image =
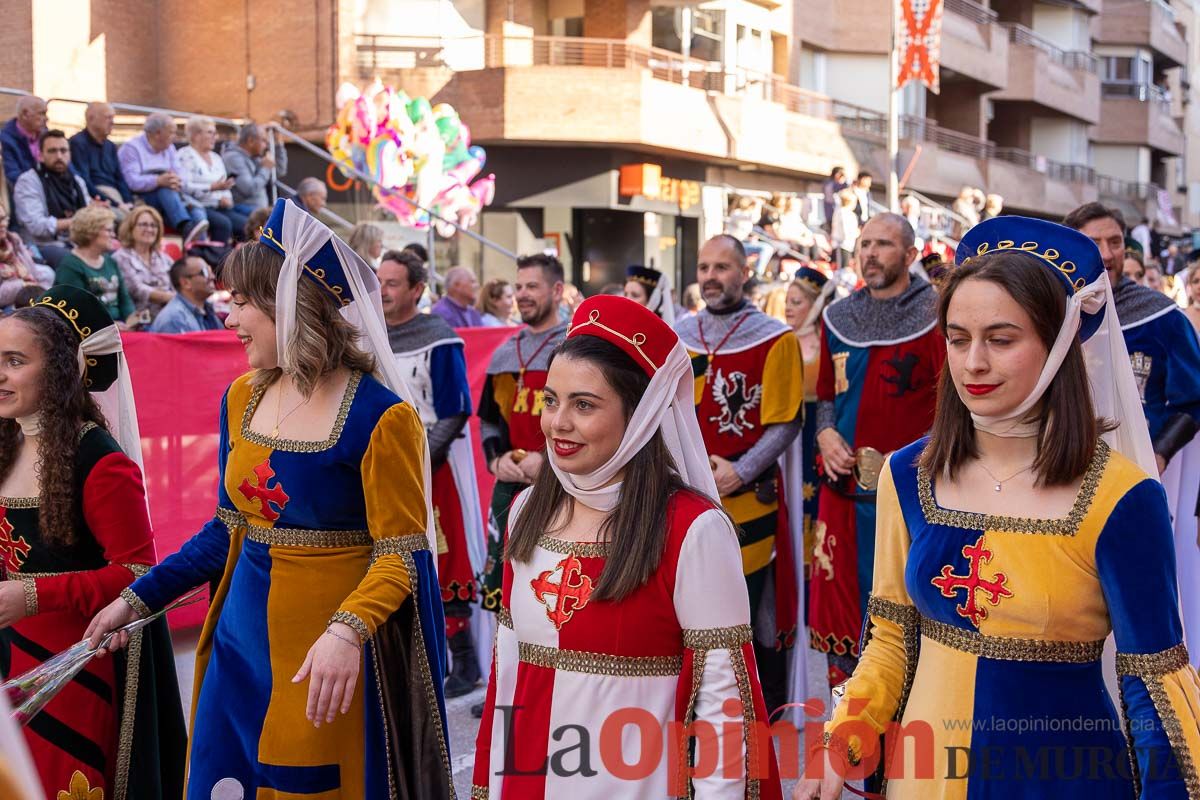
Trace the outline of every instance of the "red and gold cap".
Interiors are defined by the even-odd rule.
[[[577,308],[572,318],[567,338],[583,335],[595,336],[616,345],[627,354],[651,377],[661,368],[678,341],[678,337],[671,327],[653,312],[635,301],[615,295],[598,295],[587,299]]]

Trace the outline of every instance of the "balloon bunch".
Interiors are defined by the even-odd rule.
[[[487,160],[482,147],[470,145],[470,131],[450,105],[443,103],[432,106],[426,98],[414,98],[377,80],[361,93],[353,84],[344,84],[337,93],[338,115],[326,135],[326,146],[336,161],[369,175],[376,183],[372,190],[380,206],[392,212],[400,223],[419,229],[433,225],[440,236],[450,237],[455,227],[415,207],[414,203],[464,227],[474,224],[481,209],[494,200],[495,175],[479,176]]]

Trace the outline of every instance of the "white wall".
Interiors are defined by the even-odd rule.
[[[1030,121],[1030,150],[1035,154],[1066,163],[1086,164],[1088,157],[1088,145],[1087,126],[1077,121],[1054,117],[1033,117]]]
[[[1033,30],[1039,35],[1065,50],[1091,50],[1090,33],[1086,14],[1073,8],[1035,3],[1033,9]]]
[[[798,54],[798,63],[799,74],[798,85],[802,88],[824,94],[828,93],[826,53],[805,47],[801,47]]]
[[[1093,165],[1098,173],[1134,182],[1150,182],[1150,152],[1148,148],[1129,145],[1112,145],[1095,143],[1092,148]]]
[[[828,52],[827,57],[827,91],[833,98],[872,109],[882,113],[887,113],[888,64],[886,55],[842,53]]]
[[[485,0],[356,0],[356,33],[385,34],[417,37],[430,36],[464,36],[483,32],[485,25]]]

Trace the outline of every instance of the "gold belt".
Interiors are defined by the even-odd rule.
[[[1087,663],[1100,661],[1105,640],[1086,641],[1038,640],[986,635],[921,616],[919,624],[920,635],[945,646],[983,658],[1014,661],[1075,663]]]
[[[248,540],[272,546],[339,548],[370,546],[374,543],[368,530],[325,530],[278,528],[271,528],[250,524],[240,512],[217,508],[217,515],[229,528],[244,528]]]
[[[856,482],[861,490],[873,493],[877,488],[880,474],[885,463],[886,457],[883,453],[871,447],[865,446],[856,449],[853,473]]]

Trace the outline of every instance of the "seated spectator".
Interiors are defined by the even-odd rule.
[[[40,291],[50,287],[54,281],[54,270],[44,265],[35,263],[30,251],[16,234],[9,231],[9,221],[8,212],[0,205],[0,307],[15,305],[18,296],[25,287],[32,287]]]
[[[352,230],[347,242],[372,268],[377,268],[380,262],[384,247],[384,232],[382,228],[372,223],[361,222],[356,224]]]
[[[272,209],[269,205],[252,210],[244,228],[244,240],[248,242],[257,240],[261,233],[263,227],[270,216]]]
[[[39,285],[35,284],[24,286],[18,290],[13,299],[11,307],[15,309],[31,305],[46,292],[46,288]]]
[[[508,326],[513,325],[514,297],[514,291],[511,285],[507,281],[500,279],[492,279],[485,283],[480,293],[477,308],[482,314],[482,324],[487,327]]]
[[[44,260],[52,267],[57,267],[58,263],[68,251],[67,234],[72,216],[90,203],[84,180],[70,170],[70,151],[67,138],[62,131],[56,129],[43,132],[39,143],[40,163],[22,174],[17,180],[13,192],[14,219],[28,239],[36,244]]]
[[[248,215],[258,208],[272,205],[268,195],[267,187],[271,179],[271,169],[275,170],[277,177],[287,173],[287,159],[282,140],[277,140],[273,154],[268,152],[269,143],[263,129],[253,123],[248,123],[239,130],[236,145],[226,149],[223,154],[227,175],[234,180],[232,194],[235,211]],[[278,127],[273,123],[267,123],[266,128]]]
[[[16,103],[16,116],[7,122],[0,131],[0,148],[6,181],[12,187],[22,174],[34,168],[40,162],[40,136],[46,127],[47,117],[46,103],[40,98],[33,96],[21,96]]]
[[[154,207],[139,205],[123,220],[118,229],[118,238],[122,247],[113,257],[121,271],[128,291],[138,311],[146,310],[152,320],[174,296],[169,275],[171,262],[161,249],[163,226],[161,217]]]
[[[126,182],[135,195],[160,212],[166,222],[183,236],[185,246],[206,231],[209,225],[204,209],[197,204],[189,205],[182,194],[183,183],[177,153],[173,145],[176,127],[173,119],[165,113],[153,113],[145,118],[143,133],[123,144],[118,152],[122,172]]]
[[[326,207],[327,199],[327,189],[323,181],[313,177],[306,177],[298,183],[295,202],[303,209],[315,217],[319,217],[321,210]]]
[[[215,124],[211,118],[194,114],[185,125],[190,144],[179,150],[177,155],[182,172],[183,190],[186,197],[203,207],[210,225],[210,239],[227,244],[235,231],[239,236],[245,226],[247,215],[235,210],[231,191],[234,181],[228,177],[223,159],[213,151],[217,133]]]
[[[114,214],[108,207],[93,205],[80,210],[70,221],[70,238],[75,247],[73,251],[64,256],[57,267],[55,285],[73,286],[92,293],[104,304],[112,319],[122,327],[134,327],[140,322],[120,269],[110,254],[113,238]]]
[[[190,255],[176,261],[170,268],[170,280],[175,292],[174,297],[161,311],[149,328],[150,332],[173,334],[223,329],[223,325],[209,300],[214,290],[212,272],[204,259],[195,255]]]
[[[433,305],[431,312],[441,317],[454,328],[483,326],[482,316],[475,306],[478,296],[479,284],[472,270],[459,266],[447,271],[445,278],[445,292],[443,297]]]
[[[992,193],[986,195],[985,201],[980,216],[981,221],[985,221],[998,216],[1002,213],[1004,200],[1002,196],[998,194]]]
[[[844,189],[838,194],[839,206],[834,213],[832,232],[832,243],[835,249],[839,266],[844,268],[849,265],[853,257],[859,233],[859,218],[855,210],[857,198],[852,189]]]
[[[74,169],[84,180],[90,197],[107,200],[116,214],[118,222],[122,221],[132,206],[133,196],[122,174],[116,145],[109,138],[113,128],[115,114],[111,105],[101,102],[88,103],[85,113],[85,128],[70,138],[71,162]]]

